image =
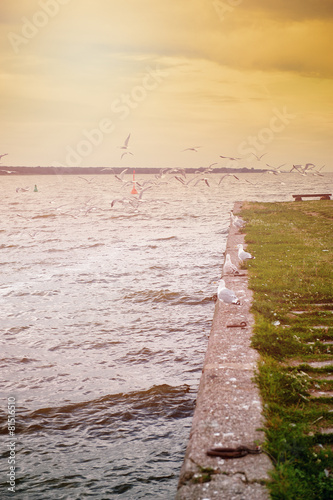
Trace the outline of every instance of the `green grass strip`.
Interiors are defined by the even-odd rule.
[[[321,200],[285,203],[244,203],[240,216],[248,222],[244,228],[247,250],[256,257],[245,264],[249,274],[249,286],[254,293],[252,309],[255,319],[255,323],[252,344],[262,355],[255,377],[263,398],[265,422],[265,449],[273,460],[275,467],[268,485],[272,500],[332,500],[333,494],[333,403],[331,396],[333,387],[333,272],[332,259],[333,237],[333,202]]]

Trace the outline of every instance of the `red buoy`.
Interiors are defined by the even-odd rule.
[[[135,170],[133,170],[133,187],[131,193],[132,194],[138,194],[137,190],[136,189],[135,173]]]

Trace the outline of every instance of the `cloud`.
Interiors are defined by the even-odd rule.
[[[333,17],[333,5],[332,0],[251,0],[241,1],[241,7],[248,11],[257,12],[261,12],[264,17],[277,19],[277,15],[280,19],[301,21],[308,19],[325,19]]]
[[[333,51],[332,20],[333,2],[325,0],[243,0],[232,2],[225,0],[219,4],[236,4],[227,11],[223,19],[217,14],[216,2],[205,0],[170,0],[164,3],[153,0],[70,0],[59,7],[59,12],[15,53],[8,38],[8,32],[22,33],[23,17],[32,21],[42,2],[59,2],[55,0],[16,1],[2,0],[0,7],[0,61],[2,72],[0,109],[5,132],[4,141],[16,143],[14,124],[19,135],[19,144],[25,144],[32,163],[42,137],[65,149],[67,144],[75,144],[84,128],[95,127],[103,117],[112,117],[111,103],[140,84],[147,67],[159,67],[169,73],[169,77],[136,108],[124,122],[120,121],[116,133],[123,135],[130,129],[151,137],[159,133],[161,142],[165,140],[197,143],[197,136],[213,145],[220,144],[221,135],[227,139],[227,148],[260,129],[269,119],[273,107],[285,106],[299,117],[287,131],[291,134],[298,124],[300,141],[308,141],[312,133],[311,124],[325,123],[322,136],[329,137],[331,124],[328,119],[328,103],[332,103],[332,90],[327,82],[333,75],[331,56]],[[4,121],[12,123],[10,129],[4,125]],[[66,130],[56,127],[61,122]],[[99,157],[103,162],[103,154],[96,151]],[[33,147],[34,136],[39,143]],[[29,143],[25,137],[29,129]]]
[[[126,58],[129,54],[138,58],[143,54],[152,57],[182,57],[212,60],[229,67],[269,71],[290,71],[327,77],[332,75],[331,55],[333,47],[332,26],[333,0],[292,0],[243,0],[226,12],[224,21],[219,18],[216,6],[219,2],[200,0],[171,0],[167,3],[150,0],[130,0],[96,1],[81,0],[79,9],[76,2],[69,0],[49,22],[27,46],[20,47],[20,53],[28,55],[32,52],[41,56],[57,59],[63,67],[67,64],[70,70],[92,75],[108,71],[121,72],[126,66]],[[6,1],[0,8],[8,25],[2,25],[1,33],[5,39],[9,30],[20,33],[23,15],[31,20],[43,0],[28,8],[23,0],[14,3]],[[7,53],[10,59],[14,57],[13,50],[10,54],[8,40]],[[118,55],[123,55],[122,63],[117,65]],[[131,71],[136,71],[133,63]]]
[[[238,26],[234,31],[223,36],[222,46],[227,47],[227,51],[211,49],[211,54],[223,64],[239,68],[266,71],[285,71],[320,77],[333,77],[333,70],[331,59],[333,48],[332,26],[328,23],[314,20],[305,23],[293,22],[288,23],[273,21],[268,21],[264,23],[257,23],[253,26],[248,27],[244,25]]]

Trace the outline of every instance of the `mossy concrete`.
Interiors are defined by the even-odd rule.
[[[176,500],[234,500],[238,499],[249,500],[266,500],[270,498],[265,482],[269,480],[269,472],[273,467],[269,458],[265,453],[257,454],[250,454],[240,458],[228,459],[207,456],[207,451],[215,446],[234,447],[242,445],[254,448],[264,441],[262,408],[262,403],[258,388],[252,380],[260,356],[250,345],[254,320],[250,310],[253,295],[248,288],[248,278],[246,270],[240,270],[240,275],[223,275],[226,286],[234,290],[240,299],[241,305],[226,304],[217,300],[201,377],[191,431],[183,465],[181,469]],[[231,224],[225,252],[230,254],[232,262],[239,266],[236,244],[240,243],[244,244],[244,236],[237,227]],[[242,322],[246,322],[246,327],[231,327],[227,325],[238,325]],[[241,208],[238,202],[234,208],[234,214]]]

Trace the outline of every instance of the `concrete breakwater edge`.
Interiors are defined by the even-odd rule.
[[[250,500],[266,500],[271,498],[264,482],[269,480],[269,472],[273,467],[271,460],[265,453],[247,455],[237,458],[224,458],[207,456],[207,450],[216,447],[233,448],[244,446],[252,449],[264,442],[264,433],[259,429],[263,426],[262,403],[258,388],[252,380],[260,356],[250,345],[254,320],[250,310],[252,299],[252,293],[248,288],[247,270],[241,270],[239,275],[223,275],[227,287],[234,290],[240,299],[241,305],[227,304],[217,300],[200,382],[195,410],[188,444],[183,464],[180,473],[176,500],[233,500],[237,499]],[[238,261],[236,244],[244,244],[244,235],[237,228],[231,224],[225,252],[230,254],[232,262]],[[241,203],[235,203],[234,214],[240,210]]]

